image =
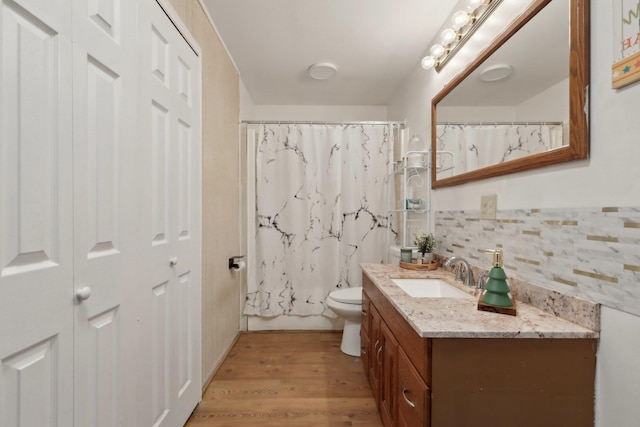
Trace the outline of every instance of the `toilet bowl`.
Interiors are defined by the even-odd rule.
[[[359,357],[360,355],[360,332],[362,305],[362,287],[355,287],[336,290],[330,293],[326,299],[326,305],[330,308],[339,316],[345,319],[341,347],[341,351],[349,355]]]

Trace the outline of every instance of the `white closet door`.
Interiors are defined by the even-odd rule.
[[[75,398],[75,427],[136,426],[137,368],[147,362],[139,358],[136,335],[141,334],[137,320],[138,289],[144,268],[139,262],[141,235],[137,226],[138,149],[137,138],[137,9],[135,0],[94,0],[73,2],[74,77],[74,247],[75,287],[91,293],[88,299],[78,301],[75,308],[74,338],[75,372],[74,390]]]
[[[139,167],[142,188],[140,215],[145,247],[143,252],[150,274],[144,277],[146,306],[145,313],[149,313],[149,334],[144,342],[145,356],[151,363],[145,367],[148,400],[150,420],[143,420],[142,425],[165,426],[182,425],[201,398],[201,249],[200,230],[201,215],[200,60],[155,1],[142,0],[140,4],[140,94],[139,98],[140,142],[144,155]]]
[[[0,137],[0,421],[1,427],[73,426],[73,286],[72,221],[71,48],[71,0],[0,0],[0,102],[1,106]]]

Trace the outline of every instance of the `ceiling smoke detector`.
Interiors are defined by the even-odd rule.
[[[335,65],[327,62],[313,64],[309,67],[308,72],[311,78],[318,80],[327,80],[332,78],[337,74],[337,69]]]

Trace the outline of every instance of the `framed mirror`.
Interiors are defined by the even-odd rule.
[[[432,188],[439,188],[585,158],[589,155],[588,106],[589,68],[589,0],[537,0],[519,17],[473,62],[432,99]]]

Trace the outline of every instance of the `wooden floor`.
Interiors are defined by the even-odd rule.
[[[202,401],[192,415],[185,427],[249,427],[253,426],[272,427],[337,427],[344,426],[383,427],[360,359],[343,354],[340,350],[341,332],[255,332],[242,334],[221,366],[204,395]]]

